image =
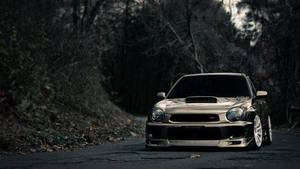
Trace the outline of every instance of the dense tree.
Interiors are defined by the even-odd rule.
[[[115,42],[114,47],[107,51],[102,58],[104,62],[106,76],[111,77],[111,86],[109,90],[113,92],[113,96],[118,103],[129,112],[138,113],[147,113],[155,101],[155,93],[160,90],[167,91],[175,80],[183,74],[190,73],[194,73],[222,71],[243,72],[241,65],[247,53],[240,47],[235,44],[236,39],[233,35],[237,32],[230,20],[230,16],[223,10],[221,3],[213,1],[195,1],[191,0],[179,1],[162,1],[160,2],[148,0],[141,4],[134,2],[126,3],[124,13],[119,17],[124,18],[122,21],[123,29],[111,28],[115,30],[120,30],[121,34],[114,34],[109,38],[113,38]]]
[[[249,33],[245,35],[256,42],[255,46],[251,47],[251,54],[254,60],[260,61],[257,65],[252,65],[252,70],[257,70],[259,66],[262,67],[260,72],[256,72],[260,76],[260,80],[266,82],[265,84],[261,83],[260,85],[269,88],[271,95],[270,101],[273,103],[271,107],[274,114],[275,120],[283,122],[281,119],[285,117],[291,123],[292,123],[288,113],[289,105],[299,101],[296,95],[297,83],[300,79],[300,72],[299,68],[300,62],[299,48],[300,40],[299,33],[300,5],[299,1],[291,0],[278,1],[264,0],[250,0],[252,1],[245,0],[238,5],[241,7],[247,7],[251,10],[248,14],[248,23],[255,22],[263,27],[247,32]]]

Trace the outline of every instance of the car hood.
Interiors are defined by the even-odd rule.
[[[226,98],[228,97],[217,97],[217,103],[186,103],[184,98],[180,99],[166,99],[161,101],[157,103],[154,107],[159,108],[168,113],[181,113],[202,112],[206,112],[223,113],[234,107],[239,107],[250,108],[252,99],[248,97]]]

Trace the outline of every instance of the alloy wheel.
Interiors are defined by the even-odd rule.
[[[261,147],[263,139],[263,137],[262,126],[260,118],[257,114],[254,119],[254,137],[255,143],[258,148]]]

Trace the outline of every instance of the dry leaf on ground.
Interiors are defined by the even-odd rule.
[[[198,154],[192,154],[188,157],[191,158],[200,158],[200,155]]]

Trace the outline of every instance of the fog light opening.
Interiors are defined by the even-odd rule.
[[[241,141],[230,141],[229,140],[228,145],[237,145],[241,144]]]

